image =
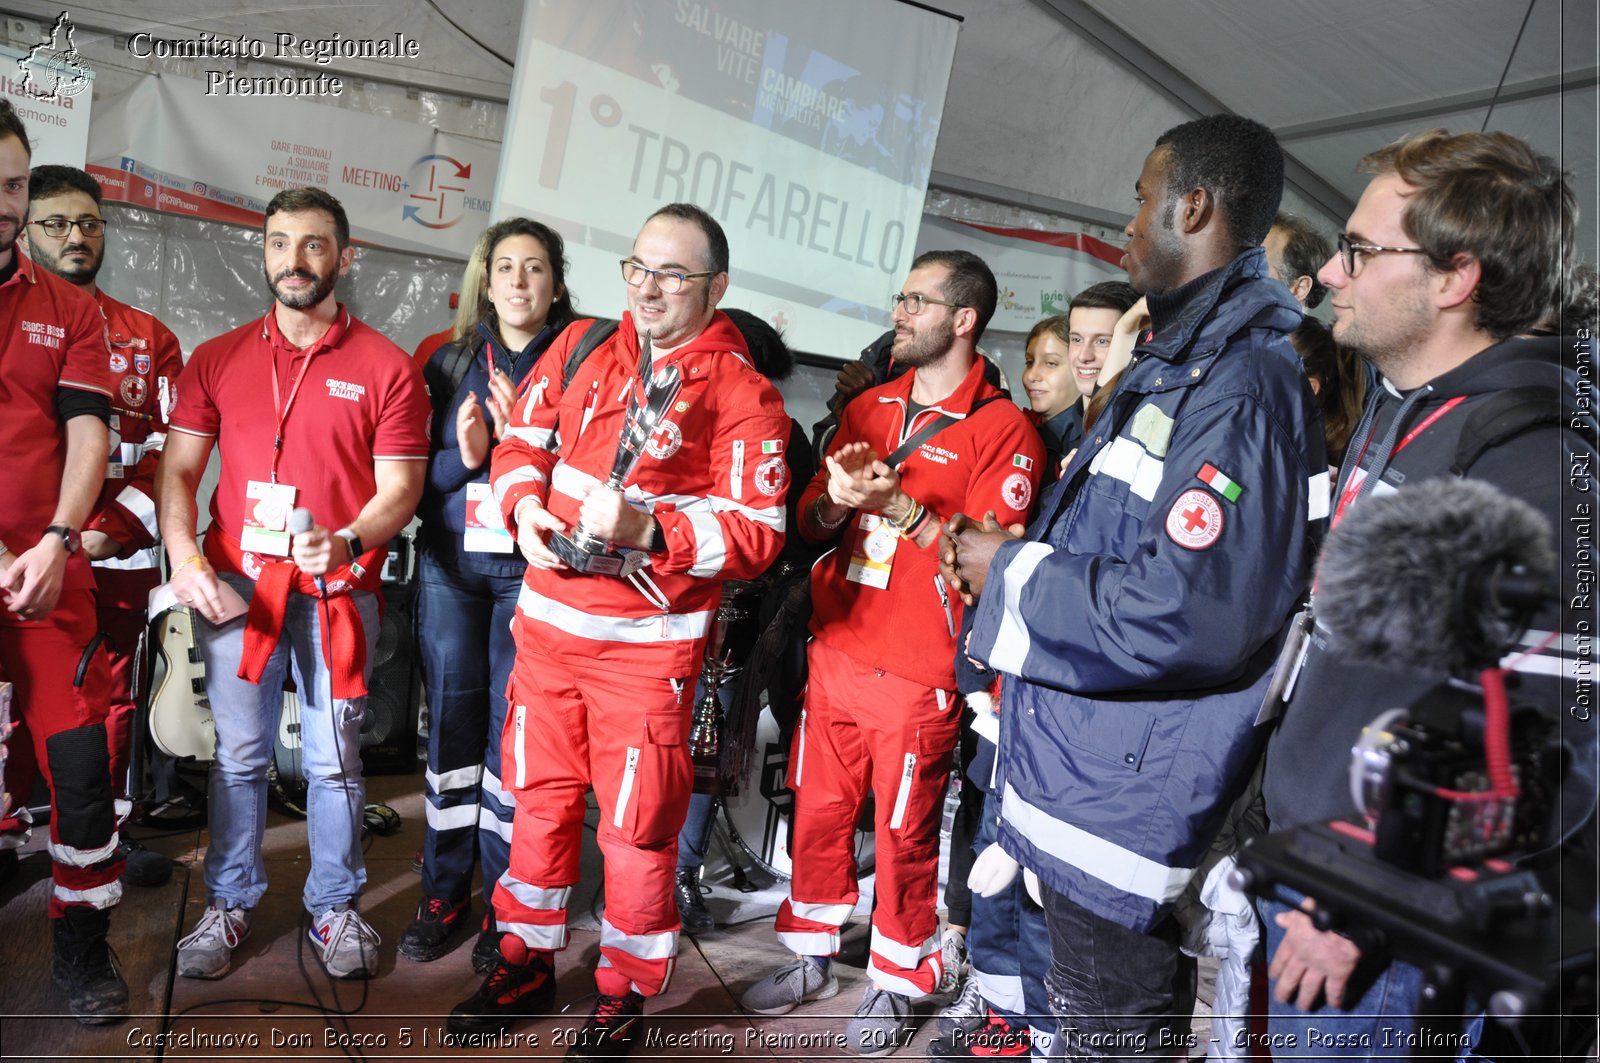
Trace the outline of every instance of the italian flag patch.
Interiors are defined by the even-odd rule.
[[[1229,502],[1236,502],[1242,493],[1243,487],[1231,479],[1210,463],[1204,463],[1196,476]]]
[[[1014,454],[1013,463],[1014,467],[1020,468],[1026,471],[1032,470],[1034,464],[1034,460],[1025,455],[1020,454]]]
[[[781,453],[782,449],[782,441],[778,440],[766,440],[762,442],[761,451],[764,454],[774,454]]]

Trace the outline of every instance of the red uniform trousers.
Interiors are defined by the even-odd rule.
[[[647,997],[664,992],[673,970],[680,926],[674,891],[678,833],[685,819],[693,780],[687,738],[690,723],[693,676],[674,681],[655,675],[623,674],[591,667],[580,657],[551,657],[540,651],[519,622],[516,626],[517,657],[508,691],[508,714],[502,741],[502,785],[514,796],[515,808],[509,867],[492,894],[498,927],[530,950],[563,950],[567,945],[567,900],[578,879],[587,791],[592,785],[600,812],[596,838],[604,860],[606,901],[596,982],[599,992],[619,997],[631,989]],[[521,950],[508,938],[502,949]]]
[[[147,615],[144,609],[101,605],[97,610],[98,629],[107,637],[110,672],[109,710],[106,721],[112,785],[118,800],[129,798],[128,775],[136,713],[136,706],[133,696],[134,667],[139,641],[147,626]],[[152,571],[149,575],[152,587],[159,582],[159,574]]]
[[[50,823],[53,885],[48,914],[57,919],[72,905],[106,909],[120,901],[123,860],[117,856],[118,842],[104,726],[108,708],[110,679],[107,655],[101,646],[84,663],[85,651],[97,632],[93,590],[64,590],[54,611],[42,621],[24,621],[0,609],[0,678],[13,683],[13,713],[23,726],[17,737],[31,740],[31,752],[50,789],[55,810]],[[19,803],[27,794],[13,794]],[[75,681],[82,666],[81,685]]]
[[[869,785],[875,797],[875,907],[868,972],[877,987],[916,999],[934,991],[942,975],[937,903],[939,826],[961,719],[957,693],[933,689],[862,663],[814,639],[808,650],[809,682],[790,760],[789,781],[795,800],[789,847],[793,861],[791,893],[776,915],[776,930],[784,945],[801,955],[832,955],[838,951],[840,931],[859,897],[853,847],[854,828]]]

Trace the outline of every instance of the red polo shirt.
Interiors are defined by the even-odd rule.
[[[427,460],[430,410],[421,371],[399,347],[352,316],[341,303],[333,326],[304,352],[281,337],[274,312],[197,347],[178,384],[178,403],[170,418],[171,431],[216,438],[221,462],[220,478],[209,509],[215,525],[237,542],[243,529],[247,482],[272,480],[274,441],[282,429],[276,481],[297,487],[294,505],[309,508],[318,524],[335,529],[350,523],[375,493],[374,460]]]
[[[5,470],[0,488],[0,540],[18,554],[34,546],[53,517],[59,499],[67,449],[66,432],[54,408],[58,388],[73,388],[110,398],[103,320],[94,301],[85,293],[35,265],[16,248],[17,270],[0,289],[0,442],[0,467]],[[94,583],[88,562],[80,552],[68,559],[64,589],[92,588]]]

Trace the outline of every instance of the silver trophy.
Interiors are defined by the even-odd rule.
[[[708,639],[700,680],[702,695],[695,705],[689,741],[694,774],[693,789],[696,793],[718,795],[728,788],[721,769],[722,753],[721,733],[724,715],[718,694],[723,685],[735,679],[740,669],[725,647],[729,626],[747,620],[749,616],[739,597],[743,590],[753,585],[745,581],[731,580],[724,583]]]
[[[674,403],[683,381],[677,365],[670,365],[648,377],[635,380],[632,386],[612,470],[603,486],[608,490],[621,491],[626,480],[642,458],[646,445]],[[640,569],[648,558],[647,551],[619,549],[607,540],[584,529],[580,524],[571,536],[555,531],[549,537],[548,544],[551,550],[574,570],[588,574],[600,574],[626,577]],[[650,339],[647,333],[642,338],[641,366],[649,366]]]

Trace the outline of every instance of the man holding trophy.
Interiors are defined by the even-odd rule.
[[[741,334],[716,306],[728,286],[727,240],[715,219],[691,204],[672,204],[650,216],[621,267],[629,305],[620,328],[564,380],[567,361],[591,323],[578,322],[553,344],[521,390],[491,469],[493,492],[529,564],[514,627],[518,655],[510,686],[501,778],[516,800],[510,868],[493,893],[502,960],[475,995],[453,1009],[448,1027],[459,1036],[503,1030],[520,1016],[543,1013],[554,1000],[553,953],[567,946],[567,902],[578,877],[586,788],[597,794],[607,885],[595,1008],[571,1055],[619,1055],[632,1043],[645,998],[664,991],[678,950],[679,920],[673,890],[677,835],[690,797],[692,772],[687,742],[695,683],[723,580],[756,578],[783,545],[789,425],[779,394],[749,363]]]

